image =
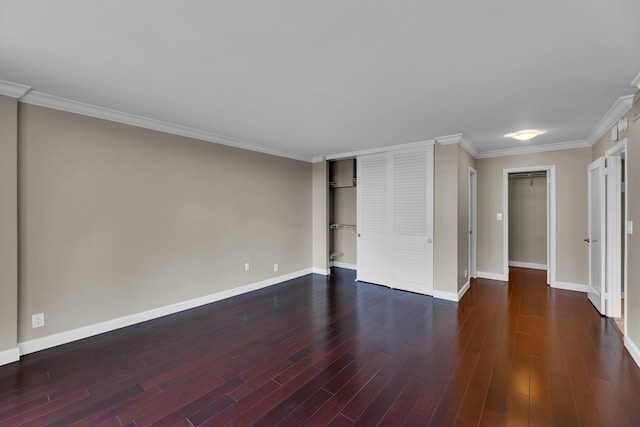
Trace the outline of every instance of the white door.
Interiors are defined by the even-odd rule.
[[[605,158],[600,158],[589,165],[588,170],[588,225],[589,237],[584,240],[588,243],[589,251],[589,272],[588,297],[600,314],[605,315],[606,284],[605,253],[606,246],[604,239],[606,235],[606,189]]]
[[[357,266],[357,280],[429,295],[433,295],[433,146],[424,146],[416,148],[392,150],[387,152],[358,156],[357,161],[358,180],[357,191]]]
[[[392,173],[391,187],[392,191],[392,206],[393,274],[392,287],[418,293],[432,295],[433,291],[433,180],[433,146],[416,148],[390,152]]]
[[[391,286],[389,273],[392,268],[390,246],[391,246],[390,213],[391,205],[388,201],[389,191],[388,157],[386,152],[368,155],[358,156],[357,161],[357,255],[357,280]]]

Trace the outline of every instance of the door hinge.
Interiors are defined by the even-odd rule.
[[[608,167],[607,169],[606,167],[602,169],[603,173],[603,175],[606,175],[604,176],[608,175]]]

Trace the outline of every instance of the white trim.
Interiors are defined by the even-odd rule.
[[[419,141],[415,142],[383,147],[369,149],[329,155],[324,158],[327,160],[336,160],[348,158],[352,158],[364,155],[398,150],[409,149],[427,146],[432,146],[435,144],[435,140],[431,139],[432,140]]]
[[[0,366],[12,363],[18,361],[20,357],[20,349],[17,347],[14,348],[2,351],[0,351]]]
[[[507,262],[510,267],[516,267],[532,269],[543,270],[547,270],[547,264],[527,263],[529,262],[512,261],[511,260]]]
[[[355,264],[339,262],[340,261],[331,261],[330,263],[330,267],[334,267],[347,269],[352,270],[357,270],[357,265]]]
[[[469,167],[469,197],[468,204],[469,210],[468,227],[471,232],[468,238],[468,275],[470,278],[477,277],[477,238],[478,234],[477,225],[477,171],[473,167]]]
[[[326,269],[315,267],[312,269],[312,273],[326,276],[330,275],[330,269]]]
[[[433,297],[436,298],[440,299],[454,302],[458,302],[458,294],[454,292],[448,292],[444,291],[434,290]]]
[[[604,134],[608,132],[611,127],[615,125],[620,118],[621,118],[631,109],[634,96],[630,95],[628,96],[624,96],[617,99],[612,106],[588,135],[586,139],[589,145],[595,144]]]
[[[324,156],[318,155],[320,156],[313,156],[311,162],[314,163],[319,163],[325,160],[325,156]]]
[[[483,279],[495,280],[500,281],[508,281],[508,275],[507,275],[496,273],[477,271],[477,277]]]
[[[563,150],[569,149],[590,147],[592,145],[584,140],[580,140],[576,141],[572,141],[559,143],[539,145],[533,145],[513,148],[485,151],[479,153],[476,157],[479,159],[514,155],[529,154],[543,152]]]
[[[238,139],[163,121],[149,118],[63,98],[35,91],[31,91],[22,97],[21,102],[106,120],[181,136],[215,143],[276,156],[309,162],[311,158],[293,153],[262,146]]]
[[[638,367],[640,367],[640,350],[636,344],[631,340],[627,334],[624,335],[624,340],[625,348],[626,348]],[[625,320],[625,324],[626,326],[626,322]]]
[[[24,355],[100,334],[186,310],[239,295],[274,285],[312,273],[312,269],[306,269],[232,289],[189,300],[110,320],[24,342],[19,343],[20,355]]]
[[[467,280],[467,281],[459,291],[457,297],[459,302],[462,298],[470,288],[470,279]]]
[[[636,87],[636,88],[640,89],[640,72],[634,79],[631,84],[631,86]]]
[[[547,172],[547,240],[548,247],[547,254],[547,283],[553,287],[556,280],[556,247],[557,243],[556,226],[556,172],[555,165],[540,165],[538,166],[532,166],[516,168],[509,168],[503,169],[503,192],[502,196],[503,202],[502,206],[503,222],[503,243],[502,247],[503,257],[503,275],[507,277],[509,273],[508,269],[509,265],[508,259],[509,237],[509,220],[508,177],[509,173],[514,173],[544,170]]]
[[[462,133],[458,133],[460,134],[455,134],[437,137],[435,138],[437,142],[443,145],[458,144],[463,147],[466,151],[474,157],[477,158],[480,153],[480,151],[467,136]]]
[[[433,297],[436,298],[455,302],[459,302],[467,291],[469,290],[470,286],[470,280],[467,281],[463,286],[457,293],[444,291],[434,290]]]
[[[32,87],[3,80],[0,80],[0,95],[6,96],[19,99],[23,97]]]
[[[555,284],[550,286],[556,289],[560,289],[564,290],[575,291],[586,293],[588,292],[588,286],[585,284],[579,284],[567,282],[555,281]]]

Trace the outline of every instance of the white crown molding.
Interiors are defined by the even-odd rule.
[[[640,89],[640,73],[639,73],[632,82],[631,85],[632,86],[637,87],[635,88]]]
[[[480,151],[467,136],[462,133],[451,135],[436,137],[436,141],[442,145],[458,144],[462,147],[471,155],[476,159],[480,155]]]
[[[0,80],[0,95],[3,95],[18,99],[22,98],[25,94],[31,90],[30,86],[23,85],[3,80]]]
[[[442,145],[445,145],[456,144],[460,142],[463,136],[462,132],[457,134],[448,135],[444,136],[440,136],[435,138],[438,143]]]
[[[20,100],[21,102],[92,117],[139,127],[181,136],[215,143],[266,154],[308,162],[312,159],[307,157],[250,143],[242,140],[184,126],[127,113],[67,99],[35,91],[27,92]]]
[[[480,153],[477,157],[478,159],[516,155],[527,154],[551,151],[555,151],[569,149],[590,147],[592,145],[587,142],[588,141],[581,140],[577,141],[573,141],[553,144],[535,145],[497,150],[485,151]]]
[[[428,140],[415,142],[382,147],[369,149],[329,155],[324,158],[327,160],[335,160],[347,158],[353,158],[358,156],[383,152],[394,150],[407,149],[420,147],[425,146],[431,146],[435,144],[435,140],[431,139],[433,140]]]
[[[633,100],[633,95],[624,96],[617,99],[612,106],[598,123],[589,134],[585,140],[591,145],[595,144],[604,134],[608,132],[611,127],[631,109]]]

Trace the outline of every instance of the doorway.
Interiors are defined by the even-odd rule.
[[[509,188],[510,176],[525,176],[531,184],[533,179],[541,179],[542,190],[545,198],[543,202],[547,207],[543,210],[544,219],[543,232],[546,236],[542,251],[546,252],[542,259],[547,262],[518,263],[519,266],[531,268],[547,269],[547,284],[556,288],[556,208],[555,165],[546,165],[504,169],[503,173],[503,209],[502,213],[503,229],[503,275],[508,278],[509,270],[510,238]],[[534,178],[534,174],[539,175]]]
[[[606,302],[605,315],[613,318],[623,334],[625,334],[626,316],[625,302],[627,258],[627,232],[626,228],[627,220],[626,196],[628,183],[625,164],[627,140],[625,139],[615,145],[605,153],[607,170],[606,224],[606,280],[609,297]]]
[[[468,266],[469,278],[472,279],[477,277],[477,171],[473,168],[469,166],[469,233]]]

